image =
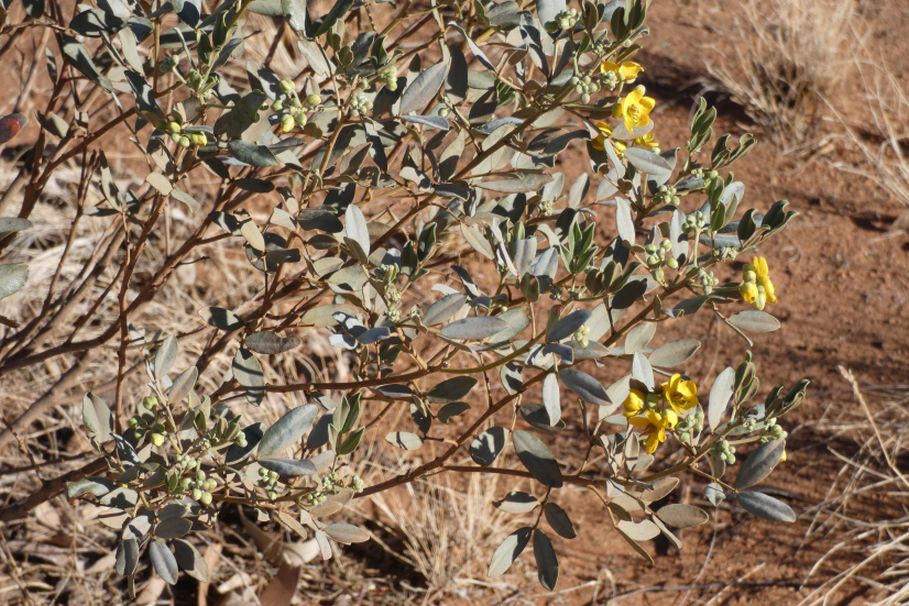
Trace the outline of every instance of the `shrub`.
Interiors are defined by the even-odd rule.
[[[646,32],[644,2],[585,2],[575,9],[557,0],[540,0],[532,11],[511,2],[389,5],[340,1],[320,16],[294,0],[233,0],[210,6],[192,0],[163,4],[97,2],[67,19],[58,5],[28,0],[21,28],[51,28],[56,44],[47,61],[53,92],[44,112],[17,219],[3,219],[4,232],[28,233],[29,219],[57,170],[80,163],[75,215],[58,262],[63,268],[83,213],[97,226],[81,267],[25,289],[25,264],[2,265],[0,295],[22,302],[4,323],[0,374],[37,373],[53,360],[59,376],[0,436],[0,446],[17,437],[85,377],[93,356],[109,355],[110,364],[91,370],[100,388],[84,396],[80,414],[97,459],[2,510],[4,520],[19,517],[66,485],[69,497],[97,502],[107,526],[117,528],[116,569],[132,589],[144,558],[171,585],[182,571],[203,580],[208,573],[192,538],[229,506],[316,542],[326,559],[341,545],[369,540],[369,532],[338,517],[347,503],[439,474],[495,474],[511,488],[488,498],[518,521],[491,556],[489,575],[502,575],[531,542],[541,584],[554,589],[560,569],[552,537],[575,538],[571,500],[588,497],[603,505],[607,523],[646,559],[644,542],[708,520],[708,513],[691,504],[658,505],[687,476],[707,478],[705,497],[715,505],[728,498],[759,517],[793,522],[794,511],[757,487],[784,456],[786,434],[778,421],[801,402],[808,382],[771,389],[759,403],[757,371],[749,353],[714,377],[690,378],[683,370],[701,346],[687,320],[696,313],[713,314],[745,341],[780,325],[764,308],[778,301],[766,259],[753,253],[793,218],[784,201],[739,213],[745,187],[727,169],[755,143],[751,136],[712,138],[716,111],[700,100],[682,148],[657,144],[653,100],[637,81],[643,68],[632,60]],[[229,267],[224,280],[257,284],[249,293],[217,290],[196,321],[180,320],[170,336],[158,329],[200,295],[174,277],[182,267]],[[314,335],[327,335],[351,378],[320,372],[298,349]],[[367,486],[357,472],[366,446],[419,452],[420,464],[403,455]],[[252,12],[270,16],[283,24],[263,58],[243,57]],[[101,143],[110,132],[139,150],[146,169],[110,161]],[[293,71],[269,67],[287,43],[301,60]],[[28,241],[4,236],[6,256],[28,260]],[[255,410],[266,403],[283,414],[271,423]],[[732,479],[738,449],[755,446]],[[744,258],[740,275],[725,268]],[[664,336],[669,323],[680,340]]]

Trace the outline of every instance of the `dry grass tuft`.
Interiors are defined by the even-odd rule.
[[[855,440],[856,451],[848,453],[831,445],[830,452],[842,461],[843,465],[825,500],[817,509],[805,541],[835,536],[835,545],[811,569],[804,583],[821,576],[824,581],[802,600],[802,606],[818,606],[861,598],[863,602],[888,606],[907,603],[909,595],[909,510],[905,505],[909,496],[909,476],[904,470],[909,451],[909,386],[893,386],[866,391],[873,396],[870,405],[852,372],[840,367],[840,372],[853,390],[855,405],[846,409],[839,419],[826,422],[823,429],[834,435]],[[850,567],[831,575],[824,571],[827,561],[845,554],[855,561]]]
[[[734,51],[727,60],[708,66],[711,73],[745,109],[749,116],[762,126],[770,137],[787,151],[818,137],[817,121],[824,99],[834,95],[850,71],[855,50],[859,47],[860,38],[855,29],[853,18],[858,4],[857,0],[744,0],[724,38],[724,46],[732,47]]]
[[[890,195],[909,210],[909,157],[906,150],[909,145],[909,100],[904,82],[885,69],[879,69],[879,62],[860,66],[860,90],[865,91],[864,105],[869,109],[863,113],[864,121],[859,128],[851,125],[840,115],[840,121],[843,125],[849,147],[860,152],[864,162],[857,164],[842,162],[834,164],[838,169],[867,178]],[[909,219],[902,228],[909,228]]]

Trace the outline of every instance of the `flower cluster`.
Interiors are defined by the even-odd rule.
[[[739,290],[743,300],[762,311],[767,303],[773,304],[777,303],[774,285],[770,278],[768,265],[765,258],[758,256],[745,266],[743,277]]]
[[[676,373],[660,385],[660,391],[653,393],[646,393],[638,389],[631,389],[624,403],[625,414],[630,425],[646,434],[644,445],[647,452],[652,454],[667,438],[667,432],[676,429],[681,418],[698,405],[697,386],[693,381],[680,374]]]
[[[595,150],[604,151],[607,139],[611,141],[612,146],[617,155],[621,158],[629,144],[645,148],[657,154],[661,149],[652,131],[653,125],[650,115],[655,106],[655,99],[646,95],[645,87],[639,85],[626,95],[616,104],[611,121],[597,121],[596,126],[599,133],[590,144]],[[621,78],[637,74],[642,68],[634,62],[626,62],[607,73],[619,73]],[[627,67],[631,64],[636,67]],[[624,70],[625,76],[621,76]]]

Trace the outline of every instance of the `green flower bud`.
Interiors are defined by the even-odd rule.
[[[322,99],[320,95],[316,94],[312,94],[305,97],[304,102],[307,106],[313,107],[318,105],[322,103]]]
[[[158,405],[158,399],[154,396],[149,396],[143,399],[143,407],[148,410],[152,411],[156,409]]]
[[[191,142],[189,138],[190,137],[185,136],[180,136],[177,142],[179,146],[180,146],[184,148],[188,148],[191,146]]]
[[[198,501],[201,499],[202,495],[202,491],[198,488],[193,488],[191,492],[191,496],[193,500]]]
[[[203,506],[209,506],[212,502],[213,497],[210,492],[204,491],[206,492],[201,492],[200,496],[199,501]]]
[[[182,128],[181,124],[174,121],[168,122],[168,129],[171,133],[175,134],[179,134],[181,132]]]
[[[280,88],[283,93],[288,94],[295,90],[295,85],[293,81],[288,79],[284,79],[280,81]]]
[[[155,447],[159,447],[163,445],[165,441],[166,436],[160,433],[154,432],[156,433],[152,433],[150,438],[151,442]]]
[[[275,112],[277,112],[282,111],[284,107],[284,103],[280,100],[275,100],[271,105],[271,110]]]

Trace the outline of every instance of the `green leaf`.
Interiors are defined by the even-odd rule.
[[[370,251],[370,240],[367,223],[362,211],[354,204],[350,204],[347,208],[345,214],[345,235],[348,241],[356,244],[359,248],[357,256],[360,258],[361,262],[365,262],[369,255]]]
[[[474,340],[483,339],[494,335],[508,327],[507,322],[495,317],[481,316],[464,318],[451,323],[442,328],[441,333],[444,338],[455,340]]]
[[[469,453],[472,459],[478,464],[482,466],[488,466],[492,464],[503,449],[506,443],[509,431],[501,427],[491,427],[480,434],[473,440],[469,446]]]
[[[179,568],[195,579],[201,582],[208,582],[210,577],[208,565],[201,553],[196,548],[186,541],[181,539],[177,539],[172,542],[175,558],[178,564]]]
[[[113,90],[110,80],[103,76],[93,61],[91,57],[83,45],[76,38],[66,35],[61,36],[62,48],[65,60],[90,80],[109,92]]]
[[[699,525],[709,521],[709,515],[703,510],[697,507],[691,505],[678,503],[674,503],[663,506],[655,513],[661,521],[670,526],[680,529]]]
[[[265,393],[265,389],[264,374],[260,363],[251,352],[241,347],[235,356],[232,365],[233,376],[242,387],[244,387],[246,399],[251,403],[258,404],[264,399]]]
[[[174,364],[178,350],[177,339],[173,336],[168,336],[158,348],[154,357],[154,374],[157,381],[162,384],[165,382],[168,373]]]
[[[674,168],[673,164],[665,158],[659,155],[645,149],[636,147],[630,147],[625,150],[625,156],[633,166],[641,172],[646,174],[649,179],[655,181],[657,185],[661,185],[667,181],[671,175]]]
[[[429,307],[423,316],[422,321],[426,326],[430,326],[434,324],[445,322],[462,309],[467,300],[467,296],[462,293],[452,293],[444,296]]]
[[[491,557],[488,573],[489,577],[497,577],[503,575],[520,555],[528,543],[533,529],[529,527],[523,527],[510,534],[497,548]]]
[[[405,89],[401,97],[398,114],[423,113],[424,108],[436,97],[445,81],[449,67],[449,61],[445,60],[434,64],[417,76]]]
[[[559,569],[558,560],[550,540],[546,534],[537,529],[533,533],[533,542],[534,554],[537,567],[539,581],[546,589],[552,591],[555,587],[558,579]]]
[[[567,513],[561,507],[556,504],[548,501],[543,507],[544,514],[549,525],[560,536],[567,539],[574,539],[577,535],[574,527]]]
[[[385,441],[404,450],[415,450],[420,448],[423,444],[423,439],[418,435],[411,432],[397,431],[386,434]]]
[[[716,378],[710,392],[707,414],[708,423],[713,430],[717,429],[732,397],[735,378],[735,372],[733,368],[727,367]]]
[[[32,223],[26,219],[15,217],[0,217],[0,237],[5,236],[8,234],[23,231],[32,227]]]
[[[234,106],[217,119],[213,127],[213,131],[216,136],[225,135],[230,139],[237,140],[258,120],[258,114],[263,104],[269,99],[263,92],[254,91],[247,94],[237,101]]]
[[[118,544],[115,555],[115,569],[118,574],[125,576],[130,576],[135,572],[138,562],[139,552],[137,539],[122,539]]]
[[[630,355],[644,351],[656,333],[656,324],[652,322],[642,322],[630,330],[625,339],[624,348],[625,354]]]
[[[736,489],[746,489],[760,482],[770,474],[779,462],[785,450],[785,440],[774,440],[760,445],[757,449],[750,454],[740,468],[736,478],[735,485]]]
[[[358,543],[367,541],[371,538],[368,532],[357,526],[345,523],[333,523],[324,527],[323,530],[328,536],[339,543],[346,544]]]
[[[192,528],[192,522],[186,518],[178,516],[163,518],[155,527],[154,532],[155,536],[164,539],[169,539],[178,538],[186,535]]]
[[[546,486],[556,488],[561,487],[563,483],[561,471],[555,459],[544,443],[528,431],[518,430],[513,433],[513,442],[519,459],[533,477]]]
[[[567,8],[566,0],[536,0],[536,6],[537,12],[540,22],[544,25],[555,20],[557,16]]]
[[[591,312],[584,310],[576,310],[562,318],[549,328],[547,332],[547,342],[551,343],[558,342],[572,335],[590,318]]]
[[[701,345],[699,340],[691,338],[687,338],[665,344],[654,350],[649,356],[649,360],[653,366],[666,368],[681,365],[693,356],[699,349]]]
[[[17,263],[15,264],[0,264],[0,299],[7,297],[18,291],[25,285],[28,274],[28,266],[24,263]]]
[[[260,331],[248,335],[244,341],[244,345],[253,352],[269,355],[277,354],[286,352],[298,347],[301,343],[300,339],[293,335],[285,337],[280,336],[271,331]]]
[[[306,459],[285,459],[259,458],[259,464],[263,467],[277,473],[282,477],[296,477],[317,475],[318,471],[318,467],[310,460]]]
[[[200,316],[210,325],[224,331],[231,331],[239,329],[243,326],[242,322],[231,310],[218,307],[203,308],[199,312]]]
[[[550,426],[555,426],[561,419],[561,395],[556,373],[548,373],[543,382],[542,394],[543,402]]]
[[[453,402],[443,406],[438,412],[436,416],[438,419],[444,423],[448,423],[455,417],[465,412],[470,409],[469,405],[463,402]]]
[[[477,383],[477,378],[466,376],[460,376],[443,381],[435,386],[427,393],[427,397],[433,402],[450,402],[459,400],[468,395]]]
[[[765,519],[790,523],[795,522],[797,518],[796,514],[788,505],[781,501],[764,493],[753,491],[745,491],[737,495],[738,500],[742,507],[754,515]]]
[[[149,544],[149,553],[151,561],[155,571],[167,584],[172,585],[176,584],[179,570],[176,560],[173,554],[163,541],[156,539]]]
[[[265,431],[258,447],[257,456],[261,458],[270,456],[282,451],[299,440],[310,427],[315,419],[318,409],[316,405],[306,404],[289,411]]]
[[[106,402],[99,397],[90,392],[85,395],[82,408],[83,422],[87,430],[97,444],[102,444],[110,439],[112,430],[112,414]]]
[[[252,166],[261,167],[267,167],[279,164],[279,161],[268,147],[247,142],[236,138],[228,143],[228,149],[232,157],[239,161]]]
[[[354,4],[354,0],[337,0],[328,14],[323,17],[313,37],[319,36],[329,31],[333,25],[351,9]]]
[[[600,383],[592,376],[582,371],[572,368],[565,368],[559,371],[559,375],[565,385],[586,402],[601,406],[605,406],[610,405],[611,401],[606,391]]]
[[[507,513],[518,514],[528,513],[540,504],[535,497],[528,493],[520,491],[514,491],[509,493],[499,501],[495,501],[494,504],[497,508]]]
[[[779,320],[767,312],[756,310],[747,310],[736,313],[727,319],[729,323],[744,332],[757,333],[766,333],[775,331],[779,329],[781,325]]]

